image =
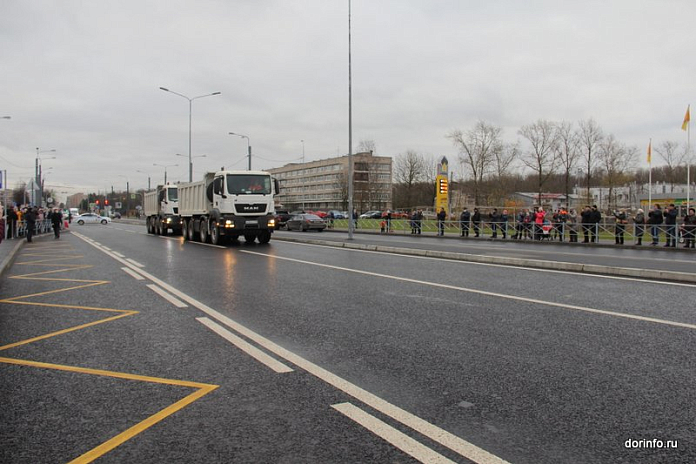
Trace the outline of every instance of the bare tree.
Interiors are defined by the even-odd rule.
[[[625,183],[628,179],[626,175],[634,166],[638,149],[634,147],[629,147],[617,140],[612,133],[601,142],[597,151],[597,159],[600,166],[604,172],[604,183],[609,189],[609,208],[616,207],[614,188]]]
[[[685,162],[686,158],[686,152],[681,144],[671,141],[665,141],[657,147],[655,147],[655,152],[662,158],[666,165],[664,170],[667,175],[668,181],[671,185],[670,192],[674,192],[674,184],[678,182],[677,171],[679,166]]]
[[[414,151],[410,150],[404,154],[397,156],[394,161],[394,179],[396,183],[402,185],[404,189],[404,200],[406,205],[413,206],[414,192],[415,185],[424,179],[424,175],[425,161],[423,156]]]
[[[376,152],[376,142],[373,140],[370,139],[366,140],[361,140],[358,145],[357,149],[357,153],[371,153],[375,154]]]
[[[537,174],[538,184],[538,200],[540,205],[543,186],[555,170],[558,162],[557,151],[558,138],[556,129],[556,125],[552,122],[544,120],[539,120],[535,123],[524,126],[519,130],[519,134],[526,138],[529,142],[532,149],[523,154],[522,159],[523,163],[532,169]]]
[[[446,136],[451,139],[454,145],[459,151],[460,161],[467,170],[469,170],[472,176],[472,180],[474,199],[477,205],[481,205],[481,188],[485,177],[493,168],[492,164],[496,156],[496,152],[502,151],[503,147],[500,137],[501,128],[494,126],[483,121],[478,121],[473,129],[469,130],[465,133],[460,130],[455,130]]]
[[[557,129],[558,145],[557,145],[559,165],[563,171],[566,201],[569,202],[570,190],[570,184],[572,173],[580,157],[580,141],[578,133],[574,131],[572,123],[563,121],[557,125]]]
[[[591,117],[590,119],[579,122],[579,130],[578,134],[582,151],[582,155],[584,159],[586,168],[587,196],[588,201],[592,198],[590,192],[592,171],[598,162],[595,159],[597,148],[604,137],[602,129]]]

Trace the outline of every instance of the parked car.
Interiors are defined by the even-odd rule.
[[[332,210],[328,212],[328,216],[332,214],[334,219],[347,219],[347,212],[340,211],[336,210]]]
[[[381,211],[369,211],[365,213],[364,213],[359,216],[360,219],[379,219],[383,216]]]
[[[275,226],[276,230],[286,226],[287,221],[292,217],[292,214],[286,210],[278,210],[276,211],[275,222],[276,220]]]
[[[386,218],[388,213],[391,213],[391,218],[394,219],[407,219],[411,216],[407,213],[408,212],[387,210],[388,211],[384,211],[381,215],[382,218]]]
[[[288,230],[297,230],[299,231],[316,230],[320,232],[324,230],[327,226],[325,221],[317,215],[304,213],[306,214],[299,214],[292,217],[287,221],[286,225]]]
[[[73,218],[73,221],[80,225],[89,224],[96,224],[100,223],[105,225],[111,222],[111,219],[105,216],[101,216],[97,214],[91,213],[85,213]]]

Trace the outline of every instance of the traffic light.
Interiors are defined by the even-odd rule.
[[[446,178],[442,178],[440,179],[439,180],[439,193],[445,195],[448,193],[448,181]]]
[[[100,201],[98,198],[96,201],[96,205],[99,206],[100,205]]]
[[[105,206],[108,206],[109,205],[109,201],[110,200],[106,199],[104,201]]]

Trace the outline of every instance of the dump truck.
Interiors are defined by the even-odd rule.
[[[260,243],[268,243],[275,228],[275,213],[274,196],[278,190],[278,182],[266,171],[227,171],[207,172],[201,181],[179,184],[179,206],[185,240],[192,241],[209,242],[216,245],[224,244],[227,240],[238,240],[242,235],[248,243],[256,240]]]
[[[178,191],[177,185],[168,184],[166,185],[158,185],[155,190],[144,193],[144,211],[146,222],[147,232],[151,234],[166,235],[171,231],[176,234],[180,234],[182,230],[182,222],[179,214]]]

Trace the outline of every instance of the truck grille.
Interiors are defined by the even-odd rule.
[[[238,214],[253,213],[253,214],[264,213],[266,212],[267,204],[242,204],[240,203],[235,205]]]

